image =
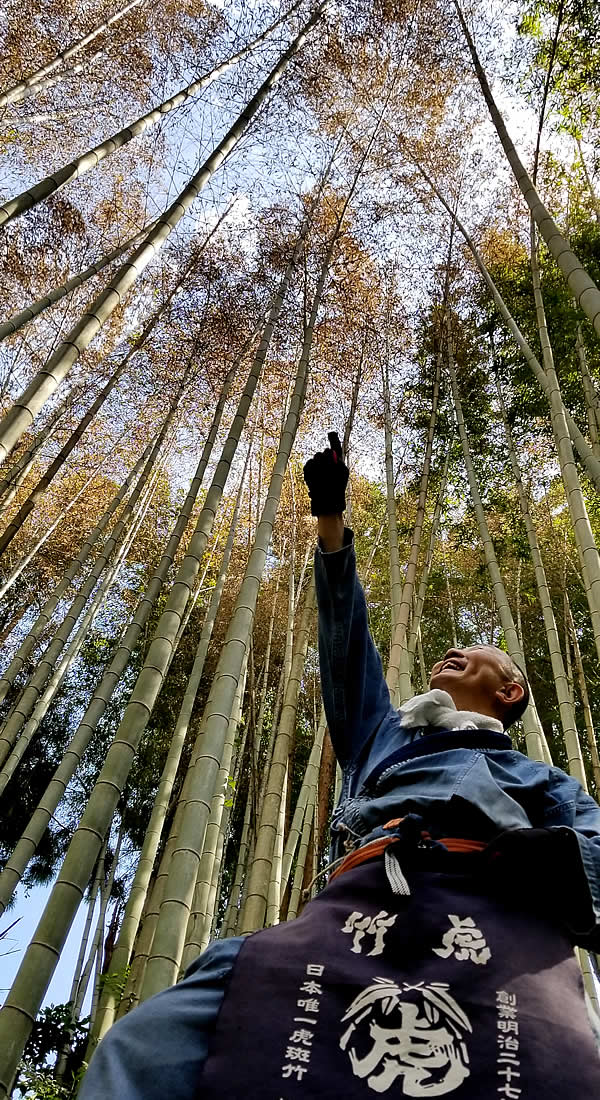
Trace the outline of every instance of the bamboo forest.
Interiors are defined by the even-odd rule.
[[[512,742],[532,759],[556,765],[600,797],[600,267],[600,23],[594,0],[413,0],[44,0],[8,0],[0,17],[0,223],[1,227],[0,470],[0,1097],[75,1098],[92,1052],[116,1019],[175,982],[209,942],[292,921],[326,881],[330,817],[341,786],[321,698],[313,559],[317,536],[302,467],[336,430],[350,471],[345,522],[352,530],[373,633],[395,706],[427,690],[432,664],[451,646],[498,645],[526,671],[532,695]],[[588,997],[598,1001],[597,958],[579,950]],[[57,966],[67,967],[62,996],[48,995]]]

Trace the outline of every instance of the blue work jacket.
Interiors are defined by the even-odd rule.
[[[575,831],[597,922],[600,926],[600,807],[582,788],[579,782],[558,768],[532,760],[514,749],[508,735],[491,730],[442,731],[425,728],[402,728],[402,713],[392,705],[378,652],[369,631],[365,595],[357,575],[352,532],[346,528],[343,549],[330,553],[315,551],[315,575],[319,614],[319,648],[322,692],[331,738],[343,775],[341,798],[332,818],[332,858],[371,839],[386,822],[412,812],[421,816],[427,825],[438,828],[447,835],[470,837],[488,841],[508,829],[566,827]]]

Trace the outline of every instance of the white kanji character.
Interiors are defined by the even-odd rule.
[[[521,1095],[521,1089],[517,1087],[513,1086],[507,1082],[503,1085],[498,1087],[497,1091],[505,1096],[509,1100],[517,1100]]]
[[[497,1022],[497,1027],[499,1031],[506,1032],[513,1032],[518,1035],[519,1031],[519,1026],[517,1021],[508,1019],[499,1019]]]
[[[486,943],[485,939],[472,918],[468,917],[462,919],[455,915],[448,914],[452,927],[442,935],[443,948],[433,948],[433,952],[443,958],[449,958],[452,954],[458,961],[465,961],[469,960],[477,964],[486,964],[491,957],[491,952]]]
[[[307,964],[306,971],[307,975],[312,976],[322,976],[324,970],[324,966],[320,964]]]
[[[285,1053],[285,1057],[290,1061],[309,1062],[310,1060],[311,1051],[301,1047],[288,1046]]]
[[[378,1094],[386,1093],[401,1079],[395,1094],[416,1098],[447,1095],[457,1089],[470,1074],[468,1051],[465,1038],[472,1030],[470,1022],[460,1006],[450,994],[446,983],[417,984],[396,983],[389,979],[376,978],[371,985],[359,993],[347,1010],[342,1021],[347,1027],[338,1044],[349,1056],[352,1073]]]
[[[322,995],[322,988],[320,984],[313,981],[308,981],[301,984],[300,990],[301,992],[310,994],[311,995]]]
[[[305,1046],[311,1046],[313,1037],[313,1032],[305,1029],[296,1029],[289,1037],[289,1042],[292,1043],[301,1044]]]
[[[366,955],[373,956],[382,954],[384,947],[384,939],[387,929],[394,925],[397,918],[397,913],[391,916],[385,911],[381,911],[372,918],[355,910],[348,916],[344,925],[341,930],[345,933],[354,933],[353,943],[350,951],[356,953],[362,953],[362,941],[365,935],[373,935],[375,939],[373,947]]]
[[[497,1000],[498,1004],[516,1005],[516,994],[501,990],[497,992]]]
[[[298,1081],[301,1081],[302,1078],[307,1071],[306,1067],[298,1064],[288,1064],[282,1067],[281,1077],[288,1078],[295,1074]]]
[[[303,1009],[309,1013],[318,1013],[320,1002],[316,999],[310,998],[308,999],[301,999],[297,1000],[297,1006]]]
[[[498,1015],[500,1019],[508,1019],[512,1020],[516,1018],[517,1014],[517,1008],[507,1005],[499,1005],[498,1008]]]

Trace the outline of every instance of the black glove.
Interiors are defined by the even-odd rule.
[[[328,436],[330,447],[321,452],[316,453],[304,466],[304,477],[311,501],[311,515],[316,516],[342,513],[346,509],[345,490],[349,476],[349,470],[343,460],[342,448],[337,432],[329,432]]]
[[[553,917],[566,925],[576,942],[585,944],[589,936],[596,940],[595,920],[589,886],[585,874],[576,835],[572,829],[560,827],[548,828],[528,828],[509,830],[499,835],[482,853],[489,883],[509,898],[516,898],[542,909],[549,918]]]

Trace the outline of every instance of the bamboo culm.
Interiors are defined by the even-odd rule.
[[[56,771],[16,847],[0,875],[0,911],[8,902],[29,860],[35,851],[62,796],[96,730],[98,724],[127,665],[155,604],[186,529],[210,459],[226,402],[244,353],[233,362],[224,382],[211,425],[198,465],[165,550],[110,663]]]
[[[79,357],[155,255],[203,188],[237,143],[289,63],[305,42],[307,36],[323,15],[325,3],[321,3],[274,67],[223,138],[126,263],[120,267],[108,286],[94,300],[82,318],[71,330],[41,370],[19,397],[0,425],[0,462],[8,455],[45,403],[68,373]]]
[[[218,577],[208,606],[195,657],[178,716],[138,862],[111,961],[111,968],[117,974],[124,972],[129,964],[159,845],[196,697],[203,673],[204,665],[225,582],[226,575],[232,551],[246,471],[244,467]],[[109,984],[103,996],[91,1036],[97,1043],[112,1024],[117,1004],[113,987]]]
[[[474,42],[457,0],[453,0],[468,46],[483,95],[506,156],[522,194],[545,242],[565,278],[578,305],[589,318],[598,336],[600,336],[600,291],[580,262],[539,197],[538,193],[515,149],[494,99],[487,78],[479,60]]]
[[[191,776],[189,794],[183,814],[178,845],[173,854],[154,939],[152,958],[148,959],[141,998],[144,999],[175,981],[179,968],[201,850],[221,760],[235,694],[249,640],[260,583],[280,498],[282,483],[296,432],[307,381],[310,340],[306,341],[299,361],[294,390],[254,544],[230,622],[203,717],[204,742],[203,753],[196,762]]]
[[[522,650],[520,645],[497,561],[477,483],[464,421],[454,366],[453,344],[450,323],[446,317],[448,360],[448,364],[457,423],[473,505],[475,511],[486,563],[509,655],[525,671],[526,667]],[[532,695],[523,719],[528,754],[531,758],[548,762],[550,755]]]
[[[30,75],[23,81],[15,85],[0,96],[0,107],[21,101],[30,89],[41,82],[47,75],[54,71],[79,52],[121,19],[142,2],[142,0],[129,0],[129,2],[110,17],[78,40],[65,50],[60,52],[50,61]]]

